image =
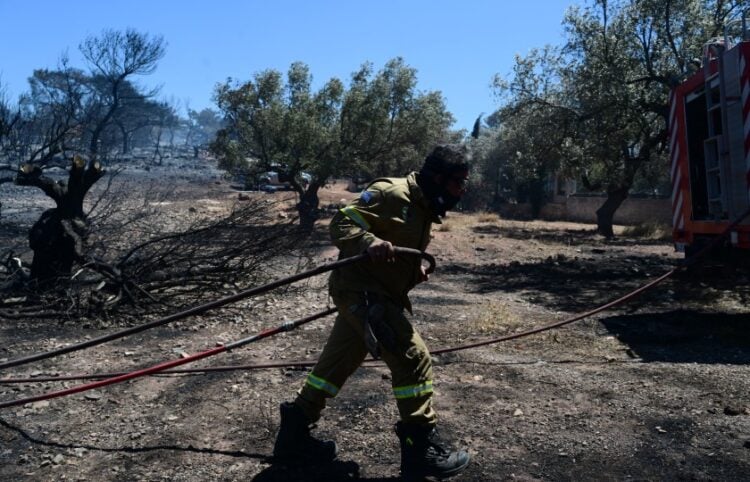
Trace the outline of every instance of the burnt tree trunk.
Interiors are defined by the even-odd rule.
[[[163,130],[160,126],[158,129],[158,134],[155,143],[155,147],[152,159],[152,163],[154,163],[161,166],[163,159],[163,155],[161,151],[161,141]]]
[[[67,183],[63,181],[55,181],[43,175],[41,167],[26,164],[22,165],[16,177],[16,184],[21,185],[38,187],[56,202],[56,207],[45,211],[40,218],[32,227],[29,234],[29,244],[34,253],[30,276],[42,284],[60,276],[70,276],[74,263],[84,258],[84,242],[88,225],[83,208],[83,201],[88,191],[103,175],[104,171],[100,164],[94,161],[87,163],[77,155],[72,162]]]
[[[111,91],[112,101],[105,114],[98,122],[94,128],[90,142],[89,149],[89,155],[91,159],[96,159],[99,154],[101,136],[104,131],[110,124],[110,122],[114,115],[120,107],[119,89],[127,74],[121,74],[112,81]]]
[[[122,137],[122,144],[121,151],[124,155],[130,153],[130,139],[131,135],[122,123],[116,123],[119,129]]]

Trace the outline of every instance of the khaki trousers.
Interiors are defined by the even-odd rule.
[[[304,411],[311,423],[318,420],[328,398],[335,397],[347,379],[361,364],[368,353],[364,341],[364,314],[365,294],[357,292],[342,292],[332,294],[333,300],[339,311],[330,335],[317,363],[308,376],[295,401]],[[395,344],[390,351],[379,342],[381,357],[391,371],[393,389],[401,419],[405,423],[432,425],[436,424],[436,415],[432,407],[432,367],[430,354],[422,339],[405,316],[403,308],[382,296],[378,301],[385,307],[384,319],[395,335]]]

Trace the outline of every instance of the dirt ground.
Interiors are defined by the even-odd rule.
[[[435,403],[442,431],[470,450],[474,460],[466,472],[452,480],[470,481],[663,480],[747,480],[750,473],[750,308],[750,285],[747,273],[712,270],[671,278],[633,302],[566,327],[506,343],[435,357]],[[278,403],[290,399],[303,382],[307,370],[282,368],[143,378],[81,394],[0,410],[0,480],[149,481],[273,481],[398,480],[398,444],[392,428],[398,416],[386,367],[360,367],[326,411],[315,433],[338,440],[341,456],[333,465],[301,469],[273,465],[269,459],[278,422]],[[614,299],[670,269],[679,258],[668,241],[619,237],[611,242],[593,235],[591,225],[501,220],[493,214],[450,214],[444,225],[436,226],[429,250],[438,260],[436,273],[413,291],[414,323],[432,350],[500,336],[558,320]],[[137,369],[244,337],[279,323],[328,307],[324,275],[287,290],[257,297],[211,314],[189,319],[87,350],[3,371],[0,377],[106,372]],[[333,319],[329,318],[193,365],[206,366],[316,359]],[[110,332],[70,322],[0,320],[0,359],[12,359]],[[201,210],[237,199],[226,181],[208,180],[203,184],[193,183],[190,203],[172,205],[176,219],[188,205]],[[0,400],[10,400],[85,383],[85,381],[0,384]],[[22,239],[25,227],[14,218],[12,201],[0,224],[4,241]],[[337,256],[325,237],[327,219],[322,219],[314,244],[320,264]],[[323,206],[334,206],[354,196],[337,183],[322,192]],[[249,193],[253,196],[286,197],[289,193]]]

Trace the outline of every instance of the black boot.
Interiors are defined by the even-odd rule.
[[[310,436],[311,425],[301,408],[293,402],[284,402],[280,406],[281,421],[273,452],[274,458],[277,462],[298,465],[325,464],[333,461],[336,457],[337,450],[335,441],[322,441]]]
[[[470,456],[465,450],[449,451],[440,444],[434,427],[408,424],[399,421],[396,425],[396,431],[401,444],[401,473],[403,481],[418,481],[426,477],[434,477],[441,479],[456,475],[467,467],[470,461]]]

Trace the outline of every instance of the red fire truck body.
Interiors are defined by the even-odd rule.
[[[670,159],[671,163],[673,239],[678,250],[684,250],[687,255],[699,249],[725,230],[736,219],[746,212],[750,206],[750,41],[743,27],[743,41],[725,50],[726,40],[709,43],[704,50],[703,65],[671,92],[669,122]],[[728,241],[732,248],[750,250],[750,216],[731,231]]]

